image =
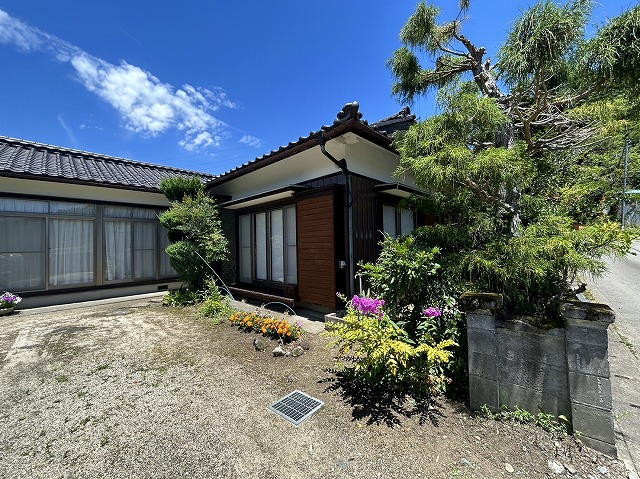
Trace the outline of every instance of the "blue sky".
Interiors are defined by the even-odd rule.
[[[346,102],[359,101],[364,118],[372,122],[399,111],[402,107],[390,94],[392,79],[385,63],[399,45],[398,32],[414,9],[417,1],[345,0],[267,2],[250,0],[242,2],[198,1],[169,2],[141,0],[102,0],[98,1],[0,0],[0,135],[218,174],[306,135],[331,121]],[[514,19],[533,2],[514,0],[472,0],[469,20],[464,29],[468,37],[487,48],[490,56],[494,54]],[[636,4],[635,0],[599,0],[594,9],[594,21],[599,23]],[[433,112],[433,100],[425,97],[411,108],[422,119]],[[458,1],[442,0],[438,4],[452,8]],[[443,18],[449,18],[453,11],[444,7]]]

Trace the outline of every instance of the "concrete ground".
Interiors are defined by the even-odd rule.
[[[624,260],[611,263],[609,274],[588,287],[598,302],[608,304],[616,313],[615,323],[609,330],[609,351],[614,413],[615,414],[618,455],[625,463],[630,471],[630,478],[636,479],[640,477],[640,255],[630,256]],[[640,242],[634,242],[634,251],[640,254]]]

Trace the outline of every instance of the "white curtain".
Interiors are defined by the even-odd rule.
[[[94,278],[94,255],[93,220],[61,219],[50,219],[49,224],[49,284],[53,286],[60,285],[84,283],[92,283]]]
[[[105,257],[106,261],[105,276],[106,281],[126,280],[132,278],[132,267],[131,254],[132,250],[131,239],[131,222],[127,221],[105,221],[104,226],[105,248]]]
[[[256,278],[260,280],[267,280],[267,236],[266,213],[259,213],[255,215],[255,245],[256,253],[255,251],[256,263]]]
[[[277,282],[284,282],[284,267],[283,234],[283,214],[282,210],[274,210],[270,212],[271,227],[270,231],[271,233],[270,243],[271,251],[271,280]]]
[[[240,281],[251,283],[252,279],[252,260],[251,237],[251,214],[246,215],[239,216],[239,243],[240,247],[239,256],[239,277]]]

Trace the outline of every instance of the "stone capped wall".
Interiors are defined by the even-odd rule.
[[[538,327],[525,320],[503,321],[496,320],[496,313],[502,305],[501,295],[468,293],[459,298],[467,318],[469,366],[470,408],[478,410],[484,405],[495,411],[504,405],[511,408],[517,407],[536,413],[540,409],[555,416],[564,415],[572,421],[574,431],[579,432],[585,444],[609,455],[616,456],[611,390],[609,375],[607,327],[614,321],[614,313],[608,306],[594,303],[566,302],[560,305],[560,311],[565,323],[564,327]]]

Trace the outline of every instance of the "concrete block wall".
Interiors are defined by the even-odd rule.
[[[546,328],[534,326],[531,322],[522,320],[504,321],[496,320],[496,314],[502,304],[502,296],[494,294],[467,294],[460,298],[461,306],[466,311],[469,364],[470,408],[478,410],[484,405],[497,412],[503,404],[512,408],[517,407],[535,413],[540,409],[555,416],[563,415],[572,420],[574,431],[580,432],[582,441],[589,446],[613,456],[616,456],[608,357],[607,327],[614,321],[614,313],[608,306],[590,303],[565,302],[559,308],[566,324],[561,328]]]

